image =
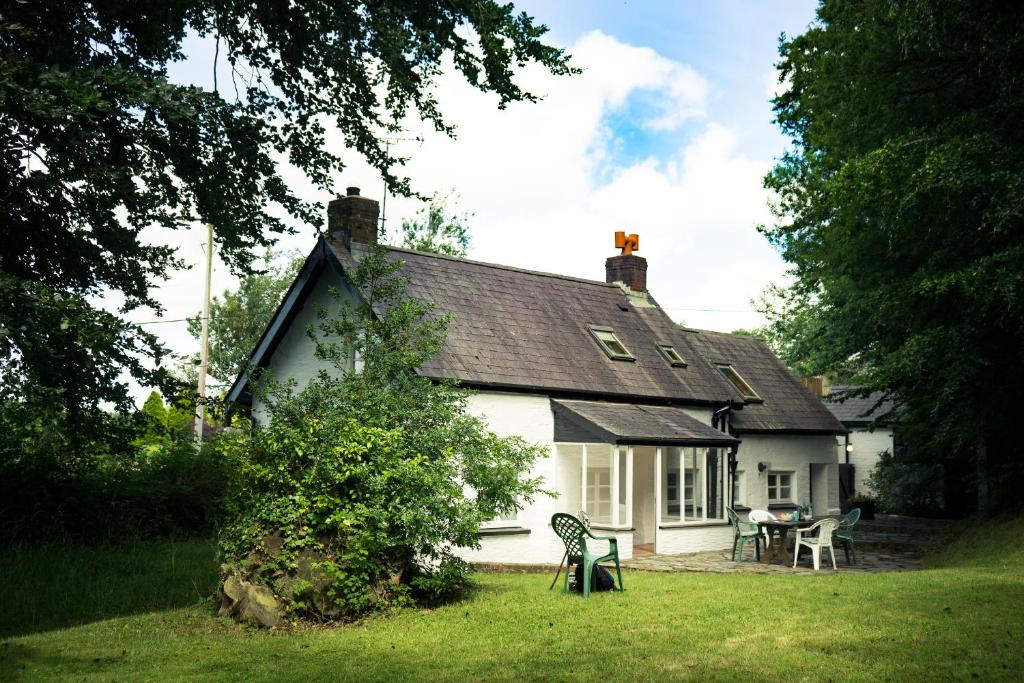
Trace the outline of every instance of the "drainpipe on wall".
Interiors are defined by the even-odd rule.
[[[847,432],[844,437],[844,444],[845,464],[850,465],[850,434],[851,433]]]

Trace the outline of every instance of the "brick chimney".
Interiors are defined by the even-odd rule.
[[[351,250],[352,242],[375,245],[378,240],[379,203],[375,200],[360,196],[358,187],[347,187],[345,196],[334,199],[328,205],[328,233],[333,237],[340,239],[347,249]]]
[[[622,249],[622,254],[606,259],[606,282],[611,283],[622,282],[634,292],[646,292],[647,260],[632,253],[632,251],[639,248],[639,240],[636,234],[627,236],[622,232],[617,232],[615,236],[615,246]]]

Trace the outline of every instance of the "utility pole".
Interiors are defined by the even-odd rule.
[[[196,413],[195,436],[197,451],[202,446],[205,417],[206,382],[209,357],[209,336],[210,300],[213,246],[213,224],[207,224],[208,234],[206,253],[206,265],[201,338],[201,364],[199,372]]]

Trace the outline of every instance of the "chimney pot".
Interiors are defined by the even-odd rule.
[[[636,255],[632,252],[639,247],[639,239],[636,234],[628,235],[621,231],[615,233],[615,247],[622,249],[623,253],[606,259],[606,282],[611,283],[621,282],[635,292],[646,292],[647,263],[645,258]]]
[[[360,196],[358,187],[352,186],[346,188],[346,196],[335,198],[327,206],[329,236],[340,239],[344,246],[351,251],[353,243],[376,245],[378,238],[379,203],[375,200]]]

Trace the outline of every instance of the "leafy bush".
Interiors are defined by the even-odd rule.
[[[141,444],[146,433],[141,416],[109,413],[94,418],[104,428],[77,434],[67,429],[65,416],[49,417],[37,407],[12,402],[0,405],[0,520],[0,545],[45,541],[86,541],[123,542],[156,536],[210,534],[219,516],[225,482],[224,459],[207,447],[197,454],[190,440],[169,438]]]
[[[887,450],[879,454],[878,462],[868,478],[868,484],[875,492],[878,505],[881,511],[892,514],[902,514],[928,516],[940,514],[943,510],[944,473],[942,464],[934,459],[920,458],[912,458],[905,454],[896,456]]]
[[[322,619],[348,618],[396,605],[432,604],[452,597],[468,585],[468,566],[453,554],[454,547],[477,547],[479,524],[533,499],[542,490],[540,480],[522,476],[545,451],[518,438],[499,438],[466,411],[468,393],[448,383],[434,383],[413,372],[441,347],[447,320],[434,314],[431,305],[404,297],[404,281],[396,274],[400,266],[380,252],[366,258],[352,279],[367,298],[358,308],[342,302],[336,318],[323,311],[318,329],[310,332],[326,369],[302,391],[264,379],[260,389],[265,413],[262,424],[237,424],[220,442],[232,466],[226,521],[221,537],[225,575],[270,588],[295,616]]]

